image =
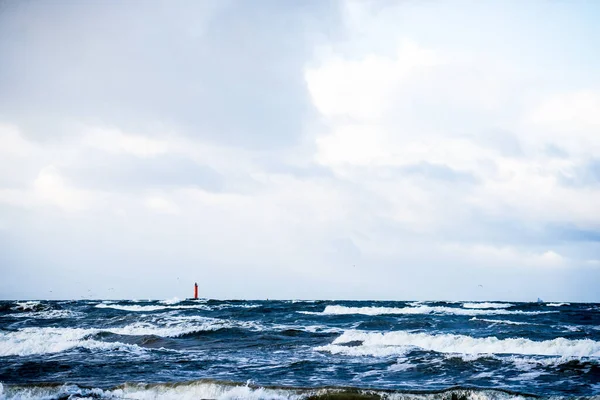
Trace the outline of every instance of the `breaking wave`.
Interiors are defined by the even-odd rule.
[[[46,311],[29,311],[11,315],[11,317],[18,318],[44,319],[55,319],[76,318],[80,318],[86,315],[84,313],[70,310],[50,310]]]
[[[136,312],[150,312],[162,310],[187,309],[194,309],[211,310],[208,306],[203,304],[193,305],[177,305],[177,303],[173,303],[173,305],[125,305],[111,304],[101,303],[94,306],[97,308],[109,308],[123,311]]]
[[[17,331],[7,332],[0,332],[0,356],[26,356],[36,354],[46,354],[57,353],[79,347],[91,349],[113,349],[142,351],[141,347],[134,345],[115,342],[107,342],[95,340],[93,336],[103,332],[127,336],[142,336],[177,337],[197,332],[215,331],[221,329],[233,328],[260,329],[256,324],[249,322],[237,322],[197,316],[190,317],[174,317],[165,323],[158,325],[145,322],[140,322],[121,327],[89,328],[24,328]]]
[[[167,299],[160,301],[160,303],[168,305],[174,305],[180,303],[181,301],[183,301],[176,297],[169,299]]]
[[[515,310],[493,309],[468,309],[440,306],[430,306],[422,305],[414,307],[350,307],[338,305],[328,305],[322,313],[303,312],[309,314],[336,315],[349,315],[353,314],[374,315],[386,315],[403,314],[407,315],[422,314],[447,314],[473,316],[482,315],[508,315],[512,314],[519,315],[531,315],[549,313],[554,311],[525,311]]]
[[[43,304],[39,301],[27,301],[25,302],[16,302],[15,306],[12,309],[16,311],[39,311],[46,310],[50,307],[47,305]]]
[[[317,351],[325,351],[335,354],[380,356],[401,355],[413,350],[418,349],[443,353],[455,353],[471,355],[484,354],[513,354],[547,356],[580,357],[600,357],[600,342],[589,339],[571,340],[563,338],[541,341],[534,341],[522,338],[499,339],[495,337],[474,338],[469,336],[450,334],[439,334],[413,333],[402,331],[397,331],[382,333],[351,330],[345,332],[328,345],[317,347]]]
[[[495,309],[504,308],[508,308],[514,306],[514,304],[506,303],[499,303],[483,302],[479,303],[477,302],[473,302],[471,303],[463,303],[462,306],[463,308],[476,309],[486,309],[491,308]]]
[[[28,399],[32,400],[43,399],[48,400],[88,398],[99,399],[127,399],[150,400],[193,399],[238,400],[246,399],[253,400],[293,400],[310,399],[315,400],[338,399],[376,400],[380,399],[393,400],[501,400],[534,399],[538,397],[501,390],[467,389],[457,388],[435,391],[403,391],[368,389],[345,387],[334,387],[318,388],[262,387],[248,383],[244,385],[231,382],[202,380],[198,381],[168,384],[125,384],[110,389],[88,388],[75,385],[0,385],[0,399],[7,400]],[[557,400],[561,397],[552,397]]]
[[[506,320],[502,320],[488,319],[474,317],[469,320],[471,321],[479,321],[497,324],[519,325],[537,325],[532,323],[526,322],[522,322]]]
[[[0,333],[0,356],[27,356],[37,354],[46,354],[57,353],[79,347],[102,350],[121,350],[135,352],[143,351],[143,349],[136,345],[113,342],[106,342],[94,340],[90,337],[99,330],[76,328],[24,328],[18,331],[5,333]]]

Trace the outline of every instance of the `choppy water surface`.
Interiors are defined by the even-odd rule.
[[[600,395],[600,304],[532,303],[285,301],[172,301],[0,301],[0,398],[303,398],[340,391],[342,387],[359,388],[359,393],[390,398],[499,398],[536,396],[543,397],[588,397]]]

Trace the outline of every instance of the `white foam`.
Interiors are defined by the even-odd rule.
[[[547,304],[546,305],[546,306],[555,307],[567,306],[571,304],[569,303],[549,303]]]
[[[144,350],[136,345],[125,344],[116,342],[107,343],[90,339],[88,338],[99,330],[94,329],[68,328],[24,328],[14,332],[0,333],[0,356],[26,356],[36,354],[44,354],[57,353],[77,347],[82,347],[92,349],[121,350],[125,350],[137,352]]]
[[[16,302],[16,304],[14,308],[13,306],[13,310],[29,311],[35,311],[39,309],[40,307],[45,308],[40,301],[28,301],[24,302]]]
[[[510,356],[494,357],[502,360],[504,362],[512,362],[518,370],[526,371],[538,368],[540,365],[546,367],[553,367],[575,361],[579,360],[579,357],[567,356],[556,356],[540,358],[541,357],[522,355],[508,355]],[[596,358],[591,358],[587,360],[597,364],[600,360]]]
[[[396,361],[396,363],[391,365],[386,370],[391,371],[400,372],[415,368],[417,365],[411,363],[409,358],[405,357],[399,357]]]
[[[469,320],[471,321],[479,321],[491,323],[496,324],[520,325],[538,325],[536,324],[526,322],[522,322],[506,320],[502,320],[488,319],[474,317]]]
[[[249,329],[257,329],[256,324],[244,321],[234,321],[198,316],[171,317],[155,324],[144,322],[140,322],[122,327],[100,329],[103,331],[121,335],[142,336],[176,337],[191,333],[198,332],[214,331],[220,329],[237,327]]]
[[[594,341],[590,339],[570,340],[564,338],[542,341],[534,341],[522,338],[499,339],[495,337],[476,338],[462,335],[446,334],[433,335],[424,333],[414,333],[402,331],[397,331],[382,333],[352,330],[344,332],[329,345],[317,347],[317,351],[326,351],[336,354],[383,356],[392,355],[401,355],[414,348],[442,353],[456,353],[469,355],[486,354],[513,354],[572,357],[600,357],[600,342]],[[351,347],[342,345],[351,342],[360,342],[360,345]]]
[[[423,305],[415,307],[350,307],[338,305],[328,305],[322,313],[302,312],[300,313],[308,314],[331,315],[347,315],[352,314],[375,315],[388,315],[403,314],[407,315],[422,314],[444,314],[472,316],[481,315],[508,315],[512,314],[531,315],[549,313],[554,311],[533,311],[529,312],[517,310],[489,309],[468,309],[440,306],[429,306]]]
[[[167,299],[160,301],[160,303],[168,305],[172,305],[180,303],[181,301],[183,301],[176,297],[169,299]]]
[[[140,322],[120,327],[94,328],[25,328],[12,332],[0,332],[0,356],[25,356],[35,354],[45,354],[62,352],[77,347],[81,347],[97,349],[115,349],[142,350],[142,348],[135,345],[124,344],[116,342],[105,342],[91,339],[92,336],[101,332],[107,332],[120,335],[137,336],[147,336],[176,337],[195,332],[212,331],[224,328],[238,327],[248,329],[261,329],[251,322],[233,321],[196,316],[188,317],[172,317],[165,321],[154,323]]]
[[[86,315],[84,313],[70,310],[50,310],[46,311],[41,311],[27,312],[16,314],[11,315],[11,317],[20,318],[43,319],[51,319],[74,318],[80,318]]]
[[[463,309],[464,308],[475,309],[487,309],[491,308],[495,309],[506,308],[514,306],[514,304],[506,303],[502,303],[480,302],[473,302],[471,303],[466,303],[462,304]]]
[[[81,388],[75,385],[51,386],[6,386],[3,390],[0,384],[0,400],[30,400],[60,398],[99,399],[172,400],[189,400],[204,399],[227,400],[298,400],[330,393],[339,393],[341,389],[329,388],[316,389],[268,388],[224,384],[209,382],[193,382],[180,384],[158,384],[154,385],[138,384],[127,384],[119,388],[106,390]],[[454,398],[469,400],[525,400],[531,398],[494,390],[458,389],[453,389],[438,393],[427,393],[379,392],[365,389],[364,394],[379,394],[382,398],[390,400],[440,400]],[[436,384],[451,384],[447,379],[437,379]],[[367,373],[362,376],[372,375]]]
[[[126,385],[122,388],[110,390],[94,389],[86,389],[73,385],[66,385],[59,387],[25,387],[5,388],[2,400],[62,398],[70,397],[89,399],[121,399],[152,400],[191,400],[200,399],[237,400],[241,399],[258,400],[290,400],[299,399],[301,395],[291,390],[279,389],[255,388],[244,386],[225,385],[214,383],[200,382],[177,385]]]
[[[214,311],[215,310],[220,310],[234,308],[244,308],[248,309],[253,308],[257,308],[261,306],[257,304],[221,304],[219,305],[213,306]]]
[[[216,330],[220,328],[212,324],[200,325],[178,326],[176,325],[159,327],[146,323],[136,323],[125,327],[117,328],[102,329],[102,331],[108,332],[121,335],[138,336],[149,336],[172,337],[176,337],[195,332]]]
[[[168,308],[167,306],[151,305],[146,306],[136,305],[128,305],[106,304],[102,303],[95,306],[97,308],[107,308],[125,311],[138,312],[145,312],[163,310]]]
[[[171,305],[173,306],[165,305],[128,305],[108,304],[104,304],[102,303],[95,306],[97,308],[107,308],[119,310],[123,311],[138,312],[149,312],[163,310],[188,309],[195,309],[210,310],[210,307],[201,304],[195,305]]]
[[[222,319],[199,316],[191,315],[193,316],[169,316],[168,320],[165,322],[167,326],[174,323],[181,323],[185,326],[186,324],[190,323],[202,326],[205,330],[216,330],[226,328],[239,328],[254,331],[263,331],[267,329],[264,326],[254,321],[239,321],[226,319]]]

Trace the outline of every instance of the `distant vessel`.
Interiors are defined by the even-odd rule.
[[[538,297],[537,299],[537,303],[543,303],[543,300],[542,299]]]

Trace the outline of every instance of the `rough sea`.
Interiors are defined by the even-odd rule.
[[[229,301],[215,300],[181,301],[175,299],[163,301],[0,301],[0,399],[288,399],[321,398],[326,399],[361,398],[472,400],[523,398],[600,398],[600,305],[577,303],[325,301]]]

